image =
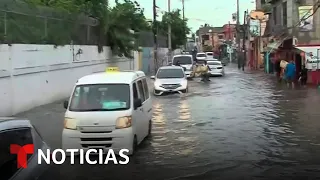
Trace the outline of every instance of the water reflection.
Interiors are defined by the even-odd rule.
[[[179,106],[179,121],[189,121],[191,117],[190,109],[188,108],[190,108],[188,103],[187,100],[182,100],[180,105]]]

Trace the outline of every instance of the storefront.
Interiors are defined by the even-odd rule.
[[[308,74],[308,82],[313,84],[318,85],[320,82],[320,46],[297,46],[295,47],[303,52],[304,53],[301,53],[303,57],[302,56],[302,61],[303,63],[309,71]]]

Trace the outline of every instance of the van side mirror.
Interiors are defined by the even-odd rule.
[[[151,76],[150,79],[155,79],[155,76]]]
[[[136,109],[142,106],[142,102],[141,99],[135,99],[134,102],[134,109]]]
[[[67,109],[69,104],[68,100],[65,100],[63,104],[64,108]]]

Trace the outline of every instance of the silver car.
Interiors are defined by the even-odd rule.
[[[182,67],[178,66],[165,66],[159,68],[157,73],[156,76],[151,76],[152,79],[155,79],[154,84],[154,94],[157,95],[161,95],[165,93],[187,93],[188,91],[188,81],[186,76]]]
[[[38,179],[46,170],[50,166],[44,163],[40,165],[38,163],[38,156],[37,149],[41,149],[45,151],[50,148],[43,140],[40,135],[35,128],[30,122],[29,120],[21,119],[17,119],[9,117],[0,117],[0,140],[1,144],[0,149],[0,180],[31,180]],[[34,144],[34,154],[27,154],[27,160],[28,160],[26,168],[18,168],[17,163],[17,154],[10,151],[10,147],[12,144],[16,144],[20,146],[23,146],[27,144]]]

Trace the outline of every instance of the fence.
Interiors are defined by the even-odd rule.
[[[142,31],[144,32],[140,32],[139,35],[140,35],[138,41],[139,46],[144,47],[153,47],[154,45],[154,37],[152,32],[148,32]],[[167,42],[167,37],[162,35],[158,35],[157,38],[158,46],[159,48],[163,48],[168,47]]]
[[[55,10],[45,7],[39,7],[20,2],[14,1],[2,0],[0,3],[0,43],[12,43],[35,44],[55,44],[60,45],[72,43],[82,45],[90,45],[97,44],[98,39],[93,32],[94,26],[98,25],[98,21],[95,19],[80,15],[74,15],[63,11]]]

